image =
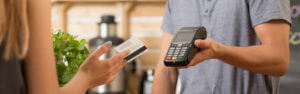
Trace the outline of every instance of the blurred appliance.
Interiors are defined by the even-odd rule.
[[[99,25],[98,31],[99,29],[97,37],[94,38],[89,41],[89,49],[91,52],[97,49],[97,47],[98,47],[108,41],[112,41],[112,45],[111,50],[110,50],[105,54],[100,57],[101,61],[102,60],[106,59],[115,55],[117,53],[113,50],[115,46],[116,46],[122,43],[124,40],[118,37],[117,38],[116,30],[116,26],[115,17],[111,15],[105,15],[101,17],[101,22],[97,24]],[[124,69],[118,73],[116,79],[112,82],[108,84],[99,86],[94,88],[89,89],[88,94],[125,94],[125,74]]]
[[[154,78],[154,70],[152,69],[148,69],[150,70],[145,71],[143,74],[140,86],[139,94],[151,94],[153,80]]]

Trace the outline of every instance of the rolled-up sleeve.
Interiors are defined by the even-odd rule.
[[[252,26],[254,27],[260,24],[267,22],[271,20],[278,20],[276,19],[284,20],[289,23],[291,24],[290,7],[290,0],[248,0],[249,9]]]

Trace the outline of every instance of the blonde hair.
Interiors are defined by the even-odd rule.
[[[25,0],[0,0],[0,46],[4,47],[4,52],[1,52],[1,56],[0,58],[4,58],[6,60],[11,59],[14,55],[18,59],[23,59],[26,55],[28,50],[29,42],[29,31],[27,13],[27,1]]]

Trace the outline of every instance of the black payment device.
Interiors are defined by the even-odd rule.
[[[188,65],[190,61],[191,61],[198,50],[198,48],[194,46],[194,41],[198,39],[202,39],[203,40],[207,37],[207,33],[205,28],[203,27],[183,27],[177,32],[170,45],[167,53],[164,60],[164,64],[167,66],[184,66]]]

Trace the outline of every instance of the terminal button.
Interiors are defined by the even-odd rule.
[[[165,58],[168,60],[169,60],[172,58],[170,57]]]
[[[178,57],[179,60],[183,59],[181,58],[183,57]]]

